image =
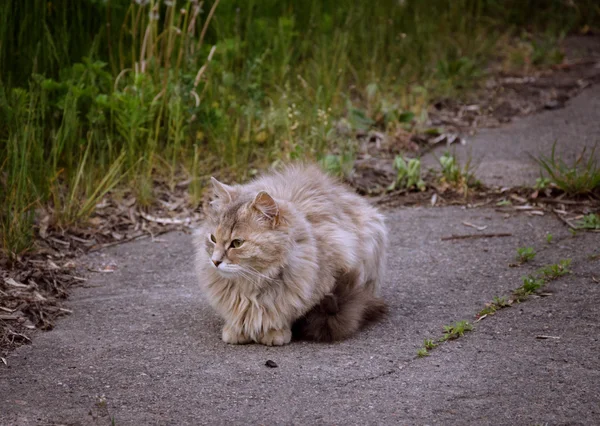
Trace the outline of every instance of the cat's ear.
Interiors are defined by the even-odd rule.
[[[236,194],[236,190],[231,186],[224,184],[220,182],[215,178],[211,176],[211,181],[216,198],[218,198],[218,204],[227,204],[233,201]]]
[[[280,214],[279,207],[277,203],[268,193],[264,191],[260,191],[256,196],[252,204],[252,207],[260,212],[265,217],[272,221],[273,225],[274,226],[278,225],[280,220]]]

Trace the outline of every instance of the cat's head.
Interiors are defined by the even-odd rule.
[[[256,283],[263,278],[273,278],[282,267],[291,246],[290,242],[288,220],[285,207],[276,201],[265,191],[253,194],[243,194],[240,188],[228,186],[213,179],[215,196],[204,228],[204,235],[199,236],[204,239],[204,246],[208,256],[206,260],[211,268],[215,268],[219,274],[229,278],[243,278]]]

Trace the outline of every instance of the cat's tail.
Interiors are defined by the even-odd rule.
[[[388,308],[384,300],[373,295],[370,289],[372,286],[359,286],[359,277],[357,273],[351,272],[340,275],[337,280],[333,291],[325,296],[322,301],[309,311],[306,315],[295,322],[292,328],[293,338],[327,342],[346,339],[368,324],[382,319],[388,313]]]

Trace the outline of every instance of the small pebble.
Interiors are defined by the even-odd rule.
[[[277,368],[278,366],[275,362],[271,360],[267,360],[265,364],[267,367],[272,368]]]

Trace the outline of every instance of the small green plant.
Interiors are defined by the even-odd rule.
[[[550,233],[549,232],[546,236],[546,241],[549,245],[551,243],[553,239],[553,235]]]
[[[429,339],[425,339],[423,345],[424,348],[428,350],[434,349],[437,345],[433,340]]]
[[[482,317],[486,315],[492,315],[498,310],[497,306],[493,303],[486,303],[484,308],[478,312],[477,317]]]
[[[505,200],[507,199],[503,200],[502,200],[496,203],[496,205],[500,207],[511,206],[512,204],[513,203],[509,200]]]
[[[421,347],[417,352],[417,356],[420,358],[429,356],[428,350],[424,347]]]
[[[529,275],[522,277],[523,285],[518,289],[522,290],[522,293],[526,295],[532,294],[542,287],[545,283],[544,279],[536,277]]]
[[[453,183],[458,184],[462,179],[462,174],[460,169],[457,163],[456,157],[447,152],[441,156],[439,160],[442,170],[442,174],[444,179],[449,183]]]
[[[581,220],[576,223],[578,229],[590,229],[595,230],[600,229],[600,215],[594,214],[595,213],[591,213],[586,215],[581,219]]]
[[[559,261],[559,263],[555,264],[548,265],[540,269],[538,272],[543,279],[548,280],[553,280],[557,278],[570,273],[569,267],[571,263],[571,259],[564,259]]]
[[[510,305],[509,301],[505,298],[496,296],[495,298],[494,296],[493,302],[497,307],[502,308],[509,307]]]
[[[537,160],[541,167],[546,173],[553,184],[560,189],[570,195],[580,195],[590,193],[600,189],[600,168],[595,157],[595,147],[591,150],[588,160],[585,159],[586,148],[578,157],[576,161],[571,165],[567,165],[564,161],[556,157],[556,143],[554,143],[552,149],[551,154],[549,158],[541,157]]]
[[[494,297],[492,302],[486,303],[484,308],[478,312],[477,317],[480,318],[486,315],[492,315],[501,309],[512,306],[511,304],[505,297]]]
[[[426,189],[426,185],[421,176],[421,163],[419,159],[409,159],[408,162],[401,156],[399,155],[394,158],[394,167],[397,171],[397,176],[395,182],[390,185],[389,190],[393,190],[398,188],[407,190],[416,189],[423,191]]]
[[[540,191],[545,189],[549,187],[551,183],[550,179],[543,177],[541,177],[536,179],[536,183],[534,185],[534,189]]]
[[[445,152],[438,160],[441,167],[441,174],[440,183],[443,185],[447,185],[465,193],[470,187],[477,187],[482,184],[474,178],[470,157],[467,161],[463,168],[461,167],[456,157],[448,152]]]
[[[529,261],[534,259],[536,255],[536,253],[533,247],[519,247],[521,248],[517,248],[517,260],[521,263],[525,263]]]
[[[453,340],[463,336],[465,333],[473,330],[473,326],[467,320],[461,320],[463,321],[458,321],[453,324],[444,326],[444,334],[440,341]]]

